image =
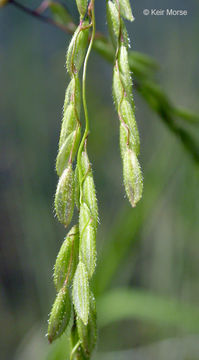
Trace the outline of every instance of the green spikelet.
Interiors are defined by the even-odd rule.
[[[84,203],[81,203],[80,208],[79,225],[80,236],[81,238],[81,235],[85,228],[88,224],[92,217],[91,218],[91,213],[89,208],[86,203],[82,202]]]
[[[129,102],[124,98],[120,106],[119,114],[121,118],[121,131],[120,136],[121,134],[121,148],[123,153],[123,148],[124,142],[128,144],[129,144],[130,148],[138,155],[140,151],[140,145],[139,134],[135,118],[134,112]]]
[[[79,262],[76,271],[74,278],[73,287],[73,302],[75,309],[76,312],[80,319],[83,321],[84,325],[87,325],[88,321],[89,311],[89,288],[88,275],[85,266],[82,262]]]
[[[125,25],[123,20],[121,18],[121,33],[122,35],[121,40],[126,48],[128,49],[130,46],[130,39]]]
[[[96,315],[96,306],[94,297],[91,293],[90,298],[90,309],[89,314],[88,323],[89,324],[85,325],[84,324],[80,318],[77,318],[77,326],[79,338],[81,342],[82,347],[86,356],[90,356],[95,346],[97,338],[97,334]]]
[[[66,110],[69,105],[72,104],[75,106],[78,118],[80,116],[81,98],[81,93],[80,82],[78,76],[75,74],[72,78],[66,90],[64,104],[64,109],[63,114],[65,115]],[[64,116],[63,117],[64,119]]]
[[[81,155],[81,170],[83,178],[82,191],[83,196],[83,200],[87,205],[90,210],[93,223],[94,226],[97,227],[98,215],[98,210],[96,194],[91,165],[89,161],[88,156],[86,151],[83,151]]]
[[[59,144],[59,149],[61,148],[66,139],[75,129],[77,125],[76,120],[75,106],[71,103],[66,109],[65,113],[64,114],[61,130]]]
[[[55,208],[57,217],[59,221],[67,227],[71,221],[73,215],[74,207],[74,176],[71,163],[64,171],[59,180],[55,196]]]
[[[48,339],[50,343],[51,343],[63,334],[70,322],[71,316],[71,302],[68,288],[67,287],[63,287],[58,294],[56,299],[53,305],[49,320],[48,331]]]
[[[118,63],[119,67],[120,74],[120,78],[122,82],[124,90],[125,90],[125,94],[128,99],[131,103],[134,109],[133,97],[132,92],[132,81],[129,67],[128,58],[128,52],[126,46],[125,46],[122,44],[119,51]]]
[[[116,108],[118,109],[119,106],[124,96],[124,90],[120,77],[120,73],[117,64],[114,66],[113,73],[113,96]]]
[[[76,0],[77,5],[79,13],[80,13],[81,18],[84,18],[85,15],[87,10],[88,0]]]
[[[81,134],[81,132],[79,124],[76,125],[76,130],[71,133],[65,140],[58,153],[56,161],[56,170],[58,175],[61,176],[62,173],[67,166],[70,158],[70,156],[72,161],[73,161],[76,155],[80,140]]]
[[[132,12],[131,5],[130,6],[130,1],[128,0],[119,0],[119,7],[121,15],[125,18],[130,21],[133,21],[134,19]],[[115,3],[118,8],[118,1],[114,0]]]
[[[81,67],[84,60],[86,50],[88,42],[89,29],[82,29],[87,26],[88,26],[88,22],[84,21],[81,25],[79,25],[74,34],[71,41],[68,49],[66,63],[67,69],[70,75],[74,73],[78,73],[79,72]]]
[[[79,232],[77,224],[76,226],[73,226],[69,233],[67,235],[62,245],[58,255],[57,258],[54,269],[54,283],[57,290],[58,291],[61,289],[64,284],[64,283],[68,286],[69,286],[73,278],[78,263],[79,255]]]
[[[127,149],[124,155],[123,164],[124,183],[127,196],[133,208],[134,207],[135,207],[137,203],[141,198],[142,197],[143,185],[143,180],[141,171],[140,166],[135,153],[131,150]]]
[[[116,48],[117,45],[118,38],[119,36],[120,28],[119,13],[115,4],[110,0],[107,3],[107,20],[109,31],[110,36],[113,43]]]
[[[86,268],[87,272],[89,278],[91,278],[94,272],[96,264],[96,231],[91,213],[89,209],[86,204],[87,203],[82,203],[80,207],[80,215],[79,219],[80,233],[80,259],[84,264]]]
[[[75,171],[75,203],[78,210],[80,209],[80,191],[79,176],[79,171],[78,166],[76,166]]]

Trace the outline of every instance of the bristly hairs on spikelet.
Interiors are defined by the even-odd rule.
[[[79,211],[79,224],[72,227],[66,236],[58,255],[54,268],[54,282],[57,292],[57,296],[53,305],[49,320],[48,331],[48,338],[50,343],[62,335],[67,329],[71,330],[72,347],[71,358],[77,351],[78,359],[89,359],[96,343],[96,311],[95,300],[90,290],[90,280],[94,272],[96,264],[96,238],[98,215],[97,201],[92,171],[87,152],[87,141],[89,130],[89,124],[86,99],[85,83],[88,58],[92,47],[95,34],[95,23],[94,0],[90,0],[89,6],[87,0],[76,0],[80,18],[80,22],[72,38],[67,51],[66,62],[66,67],[71,79],[66,91],[63,112],[63,118],[61,128],[58,153],[56,163],[56,169],[59,179],[55,196],[55,212],[59,221],[67,228],[72,220],[75,203]],[[83,64],[82,89],[82,96],[85,118],[85,130],[81,140],[81,133],[80,113],[81,105],[81,90],[79,78],[79,72]],[[93,28],[89,46],[88,45],[89,28]],[[73,164],[77,155],[76,165]]]
[[[115,49],[115,60],[113,72],[113,98],[120,122],[120,148],[123,165],[123,175],[125,190],[132,207],[135,207],[142,196],[143,186],[143,179],[141,169],[137,158],[140,150],[140,145],[139,134],[135,118],[135,107],[132,92],[132,81],[129,66],[128,57],[129,37],[124,22],[122,18],[132,21],[134,20],[129,0],[107,0],[107,20],[110,36]]]

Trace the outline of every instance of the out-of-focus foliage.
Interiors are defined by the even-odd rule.
[[[143,8],[150,6],[147,0],[134,5],[135,22],[128,28],[134,49],[130,56],[135,87],[154,111],[149,110],[142,98],[135,96],[137,118],[141,135],[141,158],[145,185],[143,199],[136,209],[132,210],[124,197],[118,147],[118,121],[112,105],[111,82],[111,67],[96,53],[91,59],[87,86],[91,128],[89,141],[90,153],[95,154],[92,159],[100,209],[100,223],[98,239],[98,262],[93,285],[98,301],[100,331],[96,358],[101,360],[112,359],[174,359],[196,359],[198,336],[187,337],[189,333],[198,333],[199,277],[198,266],[199,244],[198,166],[188,154],[193,150],[197,161],[198,127],[197,103],[198,95],[198,23],[199,5],[193,1],[187,2],[168,0],[167,6],[188,8],[189,15],[185,18],[147,18],[142,15]],[[64,97],[64,90],[69,80],[65,75],[65,52],[70,36],[26,16],[8,5],[0,13],[0,93],[1,125],[0,140],[2,149],[0,162],[1,180],[1,292],[1,359],[36,359],[58,360],[66,359],[69,346],[64,336],[50,347],[45,337],[48,313],[54,296],[54,290],[50,277],[55,257],[66,233],[53,217],[53,198],[57,180],[54,169],[61,118],[61,108]],[[105,32],[105,6],[100,0],[95,2],[97,7],[97,27]],[[79,22],[73,0],[63,2],[74,21]],[[96,42],[95,49],[112,61],[110,49],[99,48],[102,44]],[[40,1],[22,1],[27,6],[38,6]],[[165,2],[153,0],[153,7],[165,6]],[[153,56],[157,60],[141,55],[139,51]],[[56,12],[56,20],[60,22],[60,13]],[[181,342],[175,338],[185,336]],[[161,89],[156,83],[164,84]],[[181,146],[177,136],[185,146]],[[170,342],[165,338],[174,338]],[[167,126],[161,123],[162,118]]]

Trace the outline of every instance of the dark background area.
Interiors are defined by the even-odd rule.
[[[49,348],[45,335],[48,315],[55,293],[52,280],[52,271],[56,256],[64,237],[64,229],[53,216],[53,201],[57,180],[55,164],[65,89],[69,80],[65,67],[65,53],[71,37],[51,26],[42,23],[22,13],[10,5],[0,10],[0,177],[0,216],[1,228],[0,257],[0,307],[1,325],[0,329],[1,359],[47,359]],[[97,275],[101,280],[99,287],[112,288],[126,286],[140,288],[162,296],[175,298],[198,307],[199,303],[199,270],[198,266],[199,248],[198,236],[199,232],[199,178],[198,167],[174,135],[165,127],[160,118],[152,112],[135,91],[136,115],[141,137],[141,150],[140,161],[143,169],[145,190],[142,201],[133,211],[124,196],[118,138],[118,120],[112,101],[112,66],[93,52],[89,61],[87,92],[91,129],[89,141],[89,153],[92,161],[99,203],[100,225],[97,239],[99,251],[99,269]],[[127,25],[133,49],[152,56],[160,66],[158,80],[174,103],[198,113],[199,73],[198,61],[199,47],[199,5],[198,1],[168,0],[132,1],[135,22]],[[121,353],[126,349],[143,348],[164,339],[179,336],[179,332],[174,328],[157,326],[151,321],[125,320],[104,327],[99,334],[98,352],[103,354],[100,359],[117,359],[116,352],[106,358],[106,352],[118,350],[118,359],[133,359],[133,353]],[[121,236],[123,228],[129,239],[127,250],[120,262],[114,276],[110,276],[114,261],[114,255],[108,260],[104,269],[100,266],[107,248],[113,242],[119,228]],[[145,8],[168,8],[189,10],[187,17],[155,17],[142,15]],[[97,29],[107,34],[105,10],[105,1],[96,0]],[[185,358],[177,351],[175,359],[199,359],[199,355],[191,355],[198,341],[197,336],[190,345],[190,356]],[[164,351],[158,348],[153,354],[153,360],[165,359]],[[78,20],[74,2],[65,0],[74,18]],[[25,5],[36,7],[40,1],[21,1]],[[134,359],[151,359],[146,347],[146,354]],[[169,344],[167,349],[173,354],[174,350]],[[198,126],[193,131],[198,137]],[[167,359],[172,358],[167,351]]]

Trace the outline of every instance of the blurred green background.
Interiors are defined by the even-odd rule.
[[[141,162],[144,175],[144,196],[137,208],[132,210],[124,194],[118,139],[118,119],[112,103],[111,84],[112,66],[94,52],[89,61],[87,92],[91,128],[88,149],[92,161],[99,203],[100,223],[97,241],[98,245],[98,265],[94,284],[98,303],[99,339],[95,358],[102,360],[150,360],[179,359],[194,360],[199,359],[199,231],[199,177],[198,164],[191,157],[174,134],[166,127],[135,90],[136,115],[141,137]],[[55,165],[65,89],[69,80],[64,67],[66,49],[71,37],[51,26],[42,23],[24,14],[10,5],[0,10],[0,172],[1,176],[0,189],[1,240],[0,245],[0,314],[1,318],[0,335],[0,356],[2,360],[67,359],[67,344],[64,337],[53,346],[49,346],[45,337],[48,314],[55,295],[52,279],[53,265],[65,234],[63,228],[54,217],[53,201],[57,180]],[[160,66],[157,78],[173,103],[198,113],[199,75],[198,59],[199,49],[199,3],[195,0],[144,0],[132,2],[136,22],[127,25],[133,49],[151,55]],[[145,17],[142,11],[146,8],[168,8],[188,10],[188,17]],[[96,0],[97,29],[106,34],[105,1]],[[74,1],[62,0],[68,7],[74,19],[78,20]],[[41,2],[31,0],[20,2],[35,8]],[[191,132],[198,138],[198,126],[189,126]]]

